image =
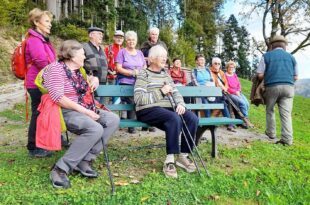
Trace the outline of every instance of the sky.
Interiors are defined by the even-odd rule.
[[[239,25],[244,25],[247,29],[251,36],[258,40],[263,40],[262,27],[262,16],[254,15],[253,15],[251,19],[247,18],[247,19],[242,18],[239,14],[240,11],[243,11],[247,9],[242,5],[237,2],[242,2],[240,1],[236,1],[236,3],[232,2],[233,1],[229,1],[224,5],[223,14],[225,17],[225,19],[228,19],[231,14],[234,14],[238,21]],[[296,59],[298,65],[299,77],[301,79],[306,78],[310,78],[310,46],[303,51],[299,51],[293,55]],[[287,50],[290,51],[292,50],[294,46],[292,45],[294,39],[287,39],[289,40],[289,44]]]

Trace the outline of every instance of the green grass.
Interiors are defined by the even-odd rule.
[[[309,204],[310,198],[309,176],[310,170],[310,162],[309,135],[307,127],[310,119],[310,115],[306,112],[310,111],[310,100],[296,96],[294,102],[293,116],[294,136],[294,144],[290,148],[259,141],[248,143],[242,147],[234,148],[219,145],[219,157],[214,160],[210,158],[211,144],[204,143],[199,146],[200,153],[206,161],[207,166],[212,175],[211,179],[204,175],[200,177],[196,174],[189,174],[178,170],[179,179],[166,179],[162,173],[162,163],[165,157],[165,148],[147,149],[136,149],[137,146],[145,146],[151,144],[158,144],[164,142],[163,136],[144,138],[134,138],[127,141],[121,138],[114,138],[109,145],[109,153],[116,182],[129,182],[128,186],[117,186],[115,195],[110,197],[109,183],[102,154],[94,166],[100,171],[100,178],[93,180],[86,179],[76,175],[69,176],[73,187],[67,190],[57,190],[52,188],[48,177],[50,168],[62,155],[63,151],[55,153],[54,157],[47,159],[31,159],[27,157],[27,152],[24,146],[25,142],[27,125],[20,123],[25,118],[17,116],[23,112],[23,106],[19,105],[12,111],[7,111],[0,113],[0,117],[8,117],[8,122],[0,126],[0,132],[6,140],[0,148],[0,204]],[[263,133],[265,126],[265,115],[264,106],[257,107],[251,106],[250,118],[259,132]],[[242,81],[244,91],[248,96],[250,88],[250,82]],[[129,183],[134,179],[139,180],[138,184]]]

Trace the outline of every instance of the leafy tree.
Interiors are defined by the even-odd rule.
[[[223,31],[223,44],[224,42],[223,48],[222,59],[224,63],[229,61],[230,60],[234,61],[236,62],[238,66],[237,73],[240,77],[246,78],[250,78],[251,72],[250,63],[248,59],[249,54],[250,56],[249,49],[250,45],[249,34],[245,27],[244,26],[240,27],[239,28],[238,22],[235,17],[234,15],[231,15],[227,21],[225,25],[225,27]]]
[[[225,24],[225,27],[223,33],[223,50],[222,59],[225,63],[226,62],[230,60],[236,61],[237,59],[237,54],[239,42],[239,31],[240,29],[237,21],[234,15],[231,15]]]
[[[207,59],[213,57],[214,53],[214,49],[216,42],[216,36],[218,33],[218,27],[216,24],[216,19],[219,14],[219,10],[224,1],[220,0],[178,0],[178,4],[180,5],[180,11],[182,11],[178,14],[178,18],[182,23],[182,24],[178,33],[183,38],[191,43],[196,51],[204,54]]]
[[[243,26],[239,29],[238,30],[238,37],[239,44],[237,52],[237,60],[239,67],[239,69],[237,69],[237,74],[241,77],[246,78],[250,78],[252,73],[251,70],[250,63],[248,59],[249,55],[250,55],[249,50],[250,45],[249,34],[245,27]]]

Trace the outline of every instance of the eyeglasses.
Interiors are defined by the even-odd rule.
[[[221,63],[220,63],[215,62],[215,63],[212,64],[216,65],[221,65]]]

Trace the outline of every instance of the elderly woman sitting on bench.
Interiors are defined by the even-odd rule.
[[[136,114],[138,120],[165,131],[166,137],[166,148],[167,156],[163,167],[163,171],[166,176],[176,178],[177,174],[175,164],[189,172],[194,172],[196,168],[193,162],[188,158],[188,154],[193,147],[193,142],[186,130],[185,126],[187,126],[192,136],[195,136],[198,125],[198,119],[195,114],[185,109],[185,104],[182,97],[176,88],[171,78],[164,69],[167,58],[167,51],[162,46],[158,45],[151,48],[149,52],[148,59],[150,64],[148,68],[143,70],[138,74],[134,90],[134,99],[136,106]],[[171,95],[174,99],[176,103],[174,111],[169,100],[168,95]],[[181,152],[180,154],[179,139],[182,129],[185,130],[185,137],[182,132],[181,139]],[[183,124],[180,115],[183,115],[186,125]],[[174,154],[179,154],[177,160],[174,159]],[[189,145],[185,142],[187,138]]]
[[[77,136],[65,154],[58,161],[54,166],[50,174],[50,178],[54,187],[59,188],[66,188],[70,187],[70,182],[67,175],[74,170],[80,172],[82,176],[93,178],[98,176],[98,173],[92,168],[91,163],[99,154],[103,147],[103,142],[105,145],[113,133],[118,129],[119,123],[119,117],[115,114],[108,111],[95,108],[94,101],[88,102],[84,97],[90,89],[96,89],[99,84],[97,77],[86,76],[80,68],[83,66],[85,57],[83,48],[81,44],[74,40],[68,40],[63,42],[58,55],[59,61],[51,64],[45,69],[42,76],[44,80],[43,86],[47,89],[52,101],[61,106],[64,120],[69,131],[76,134]],[[90,83],[87,82],[89,79]]]

